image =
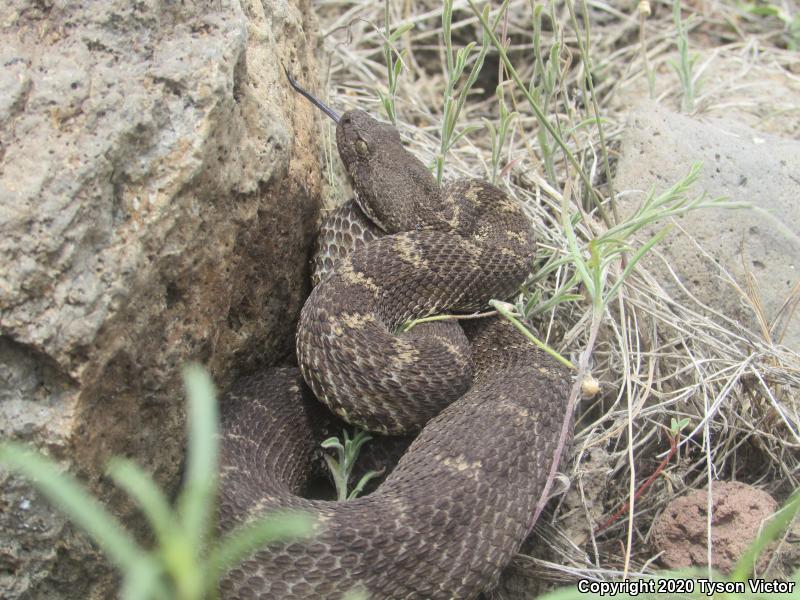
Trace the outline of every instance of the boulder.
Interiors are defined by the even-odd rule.
[[[797,201],[800,194],[800,142],[760,132],[734,119],[704,119],[675,113],[653,103],[645,103],[631,113],[622,146],[615,184],[617,191],[630,191],[620,197],[621,212],[628,214],[637,208],[651,186],[660,193],[685,176],[695,161],[703,164],[700,180],[690,194],[705,192],[712,197],[724,196],[732,201],[750,203],[750,209],[704,209],[676,219],[678,226],[658,247],[666,260],[645,257],[644,264],[659,274],[662,285],[677,300],[691,302],[690,294],[708,307],[739,323],[761,340],[764,336],[753,306],[743,293],[748,290],[746,271],[752,274],[766,321],[772,324],[800,279],[800,205]],[[800,317],[789,320],[785,336],[782,340],[775,329],[769,336],[796,351],[800,351]],[[685,292],[669,273],[667,263],[689,293]]]
[[[129,524],[136,524],[134,509],[104,475],[106,461],[115,454],[135,459],[170,492],[177,488],[184,448],[184,401],[179,366],[192,359],[208,367],[221,388],[236,376],[293,351],[293,329],[308,288],[308,256],[320,204],[321,179],[315,109],[291,90],[281,69],[284,63],[313,88],[318,33],[309,0],[252,2],[233,0],[187,2],[107,0],[77,3],[30,0],[11,0],[0,5],[0,427],[0,436],[34,444],[78,476]],[[4,598],[112,598],[114,581],[90,543],[23,480],[1,472],[0,483],[0,596]]]

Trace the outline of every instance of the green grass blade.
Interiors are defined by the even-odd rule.
[[[629,261],[623,272],[611,288],[604,301],[605,306],[614,297],[620,287],[625,281],[641,258],[651,250],[654,246],[662,241],[672,228],[670,224],[663,228],[638,250]]]
[[[162,578],[162,572],[157,563],[149,557],[141,559],[137,565],[126,573],[120,591],[120,597],[124,600],[170,600],[171,596]]]
[[[149,475],[145,472],[135,463],[127,459],[117,457],[110,460],[107,471],[117,485],[126,491],[137,503],[149,521],[158,540],[162,547],[167,544],[173,529],[173,518],[168,501]]]
[[[583,283],[590,295],[593,299],[598,298],[597,291],[594,287],[594,277],[590,272],[584,260],[573,228],[570,214],[568,208],[566,194],[562,199],[561,213],[563,230],[567,239],[569,252],[574,266]]]
[[[199,551],[202,547],[211,526],[217,482],[218,448],[217,436],[218,426],[218,412],[215,389],[210,377],[204,369],[197,365],[187,365],[183,371],[188,401],[187,414],[187,463],[184,487],[178,501],[179,510],[184,528],[191,540],[191,545]]]
[[[114,564],[125,571],[136,568],[145,552],[123,528],[116,519],[69,474],[60,472],[58,466],[51,460],[18,444],[8,442],[0,446],[0,461],[13,471],[31,480],[34,484],[49,501],[63,512],[92,538]]]
[[[465,136],[468,135],[481,128],[475,125],[470,125],[465,127],[457,134],[452,138],[452,140],[448,146],[448,149],[453,146]]]
[[[395,30],[388,36],[388,40],[390,43],[394,43],[407,32],[414,28],[415,24],[411,23],[406,24],[402,25]]]
[[[383,468],[379,471],[371,470],[364,474],[358,482],[356,486],[351,490],[346,500],[351,500],[357,498],[362,493],[365,486],[370,480],[377,476],[381,475],[384,470]]]
[[[738,561],[731,575],[731,581],[745,581],[750,575],[757,559],[768,544],[781,535],[800,509],[800,489],[797,489],[790,497],[785,504],[767,523],[760,534],[750,545]]]
[[[212,551],[208,560],[208,568],[209,586],[215,586],[228,570],[232,568],[266,545],[277,541],[309,537],[313,532],[314,520],[310,515],[296,512],[275,513],[251,523],[246,524],[236,529],[221,541]]]

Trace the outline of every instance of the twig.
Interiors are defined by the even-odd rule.
[[[652,474],[636,491],[634,497],[634,501],[639,499],[661,473],[676,453],[678,448],[677,441],[679,434],[670,436],[670,450]],[[595,529],[594,534],[598,535],[609,527],[628,511],[631,503],[625,502],[620,508],[598,527]]]

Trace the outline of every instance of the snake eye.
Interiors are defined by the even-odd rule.
[[[360,139],[355,141],[355,149],[358,155],[362,157],[367,157],[369,153],[369,149],[367,143]]]

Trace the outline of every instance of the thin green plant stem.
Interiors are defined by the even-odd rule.
[[[589,94],[596,122],[600,143],[601,150],[609,193],[609,201],[614,219],[614,223],[618,223],[620,219],[618,211],[609,160],[609,154],[593,80],[591,57],[589,52],[590,34],[589,10],[585,0],[582,0],[584,28],[586,33],[585,42],[579,34],[579,28],[572,1],[566,2],[572,24],[575,30],[581,58],[584,64],[585,78],[589,88]]]
[[[651,14],[651,8],[648,0],[640,0],[637,9],[639,16],[639,39],[642,56],[643,64],[648,83],[649,96],[651,100],[656,98],[655,77],[655,73],[651,66],[648,54],[647,39],[647,19]]]
[[[390,29],[390,0],[385,0],[384,5],[384,35],[385,39],[383,47],[384,58],[387,66],[387,77],[389,84],[389,95],[387,100],[381,99],[391,123],[395,126],[397,125],[395,100],[394,91],[392,88],[392,81],[395,75],[394,69],[392,63],[392,50],[389,43]]]
[[[408,31],[413,28],[413,24],[408,23],[400,27],[395,31],[391,31],[390,12],[390,0],[385,0],[384,7],[384,29],[383,33],[384,41],[382,50],[387,70],[388,95],[384,96],[382,92],[378,91],[379,98],[386,114],[393,125],[397,125],[396,95],[399,78],[403,68],[403,53],[395,50],[393,44],[398,40]],[[396,54],[397,60],[393,59]]]
[[[673,0],[673,19],[677,34],[677,44],[679,55],[679,61],[669,61],[678,76],[683,89],[682,102],[682,110],[690,114],[694,109],[695,93],[696,93],[693,73],[692,73],[694,65],[698,58],[698,54],[693,54],[689,52],[688,34],[685,24],[681,18],[681,4],[680,0]]]
[[[556,24],[556,19],[551,13],[550,17],[553,25],[555,40],[550,50],[549,59],[546,66],[543,57],[541,40],[543,4],[537,4],[531,0],[531,5],[533,36],[534,67],[529,88],[532,94],[545,107],[549,106],[555,90],[555,73],[557,69],[561,41],[558,37],[559,29]],[[558,179],[556,173],[552,150],[546,129],[540,127],[537,131],[537,136],[547,178],[552,185],[557,185]],[[511,97],[513,104],[516,110],[516,97],[512,92]],[[560,127],[557,114],[555,114],[556,128]],[[551,12],[554,8],[551,3]]]
[[[453,0],[445,0],[442,15],[442,32],[445,48],[445,65],[447,80],[444,93],[443,114],[440,138],[440,149],[434,164],[436,172],[437,183],[442,184],[445,159],[450,149],[458,140],[475,130],[477,126],[468,126],[457,134],[455,132],[458,120],[467,98],[469,92],[478,78],[489,48],[486,31],[483,32],[483,40],[475,60],[464,84],[456,93],[456,85],[465,71],[467,61],[476,43],[472,42],[454,54],[453,50],[451,30],[452,22]],[[502,8],[492,26],[496,27],[503,12]],[[486,12],[488,20],[488,8]]]
[[[561,212],[562,228],[566,238],[568,255],[578,275],[582,281],[592,301],[595,311],[602,308],[602,289],[598,289],[600,278],[597,270],[590,270],[590,266],[583,258],[581,249],[579,245],[568,208],[571,194],[571,183],[568,179],[561,201]],[[597,241],[592,239],[590,245]]]
[[[489,303],[496,311],[509,321],[530,341],[539,348],[551,356],[563,365],[574,370],[576,369],[575,365],[552,348],[532,334],[528,328],[521,322],[517,319],[517,315],[513,306],[505,302],[493,299]]]

